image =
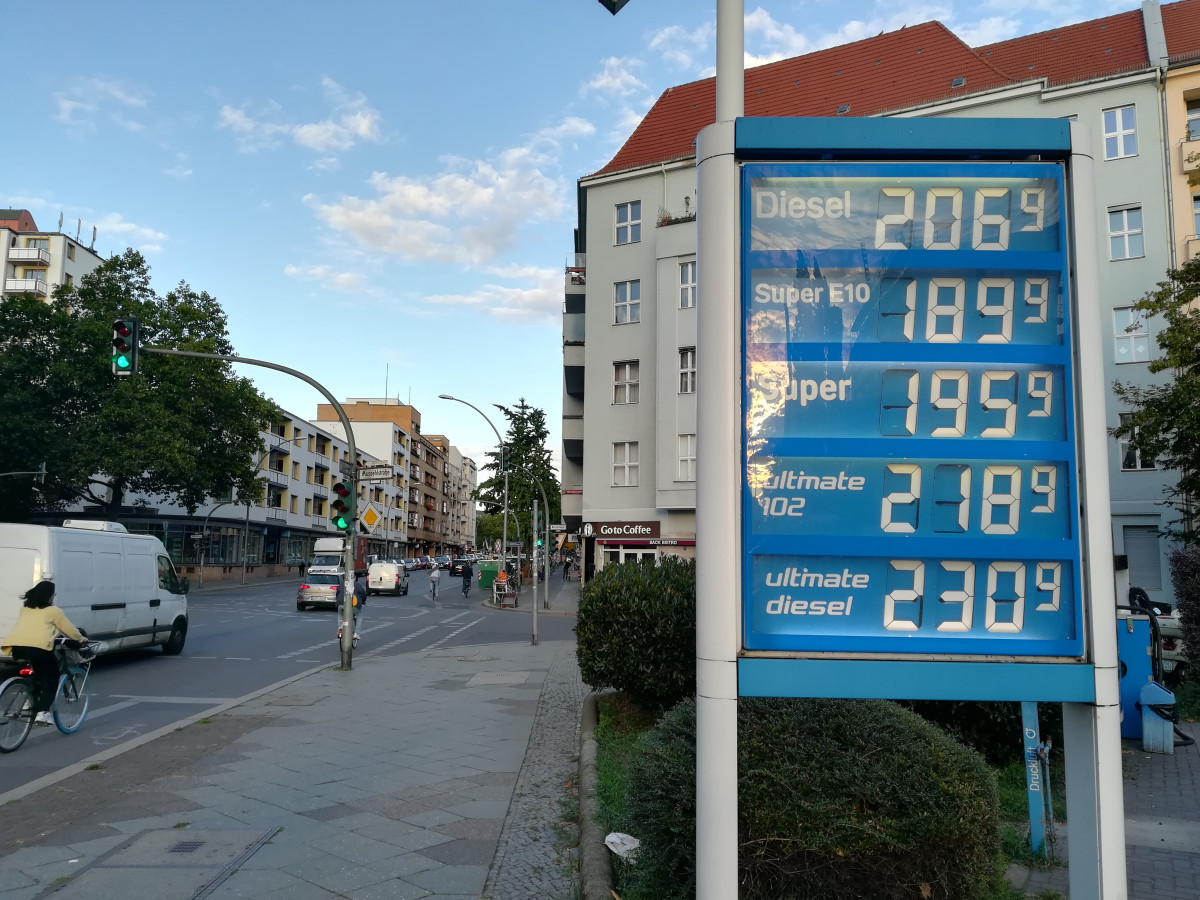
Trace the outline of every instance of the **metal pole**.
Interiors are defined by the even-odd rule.
[[[246,585],[247,569],[248,543],[248,530],[250,507],[250,501],[245,502],[245,517],[243,533],[242,557],[243,561],[241,583]]]
[[[531,645],[537,646],[538,642],[538,583],[535,557],[531,570],[533,585],[532,608],[532,628]],[[534,536],[537,532],[538,510],[538,500],[534,498],[532,508],[532,526],[531,531]],[[531,543],[536,543],[535,539],[531,538]]]
[[[696,521],[697,541],[697,801],[696,818],[697,900],[724,900],[738,895],[737,696],[737,657],[740,629],[739,603],[741,596],[739,535],[740,429],[729,425],[740,420],[738,240],[738,194],[733,121],[744,115],[744,3],[740,0],[717,0],[716,123],[702,130],[697,142],[698,214],[697,346],[698,376]]]
[[[357,454],[353,430],[342,406],[324,386],[304,373],[289,367],[259,359],[153,347],[141,347],[142,352],[217,360],[253,365],[280,371],[306,382],[319,391],[333,406],[345,430],[352,470]],[[347,581],[344,585],[347,601],[352,594],[353,580],[353,548],[357,527],[357,493],[355,499],[355,514],[343,554],[343,565],[347,573]],[[352,628],[344,628],[341,646],[341,668],[351,669],[353,648]]]

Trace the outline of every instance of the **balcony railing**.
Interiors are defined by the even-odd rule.
[[[318,468],[323,468],[327,470],[331,468],[330,464],[330,460],[328,456],[321,454],[315,454],[314,466]]]
[[[286,473],[279,470],[269,469],[265,471],[266,475],[266,479],[270,484],[285,488],[288,486],[289,478]]]
[[[1186,261],[1191,261],[1200,258],[1200,236],[1194,235],[1186,238],[1185,237],[1184,246]]]
[[[9,262],[17,262],[49,265],[50,261],[50,250],[33,247],[29,248],[13,248],[9,250],[8,255]]]
[[[1191,173],[1200,170],[1200,137],[1189,140],[1185,140],[1180,143],[1180,156],[1182,171],[1185,173]]]
[[[286,521],[286,510],[281,507],[267,507],[267,519],[277,521]]]
[[[46,296],[48,290],[46,281],[38,279],[14,278],[8,278],[4,280],[4,292],[13,294],[26,293],[34,294],[40,296]]]

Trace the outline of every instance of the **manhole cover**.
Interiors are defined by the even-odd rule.
[[[204,845],[205,841],[182,841],[169,848],[167,852],[172,853],[190,853],[194,852]]]
[[[498,658],[487,656],[461,656],[457,658],[457,661],[472,662],[494,661]]]

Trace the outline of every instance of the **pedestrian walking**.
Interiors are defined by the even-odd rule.
[[[430,593],[435,607],[441,605],[438,597],[438,592],[441,576],[441,569],[435,565],[432,569],[429,576],[430,584]]]

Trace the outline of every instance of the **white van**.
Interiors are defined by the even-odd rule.
[[[12,631],[23,603],[22,594],[40,580],[52,580],[56,586],[55,604],[75,626],[102,643],[101,652],[158,644],[166,654],[179,654],[184,647],[188,624],[186,595],[189,582],[177,575],[161,541],[152,535],[131,534],[119,523],[68,519],[62,527],[0,523],[0,640]]]
[[[308,572],[314,574],[344,574],[343,563],[344,538],[320,538],[315,541],[313,558],[308,568]]]
[[[404,565],[391,561],[377,561],[370,564],[367,579],[368,594],[382,593],[386,592],[396,595],[407,595],[409,590],[409,577]]]

